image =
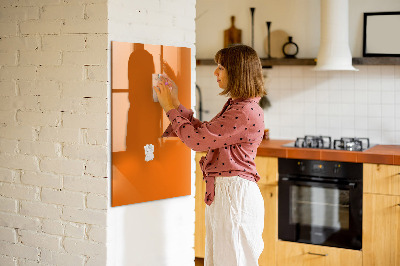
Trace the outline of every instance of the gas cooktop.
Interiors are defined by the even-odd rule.
[[[369,138],[343,137],[339,139],[337,139],[332,142],[330,136],[317,136],[307,135],[304,137],[298,137],[295,142],[289,143],[282,146],[288,147],[305,148],[330,149],[338,150],[355,151],[363,151],[368,149],[376,145],[370,145]]]

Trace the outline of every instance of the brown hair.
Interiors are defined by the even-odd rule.
[[[216,54],[214,59],[217,64],[221,64],[227,70],[228,76],[228,83],[227,88],[222,91],[219,95],[227,95],[233,98],[244,98],[261,97],[267,95],[264,85],[261,62],[257,54],[253,48],[240,44],[239,45],[235,45],[219,50]]]

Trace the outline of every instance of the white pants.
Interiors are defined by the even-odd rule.
[[[259,188],[256,183],[237,176],[231,177],[215,177],[215,196],[214,200],[210,206],[206,205],[205,216],[206,233],[205,256],[205,266],[258,266],[258,259],[264,248],[264,243],[262,238],[262,234],[264,226],[264,202]]]

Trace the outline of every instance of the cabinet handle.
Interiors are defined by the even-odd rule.
[[[328,256],[328,254],[322,254],[318,253],[308,252],[308,254],[313,255],[324,256]]]

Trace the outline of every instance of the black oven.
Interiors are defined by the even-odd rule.
[[[361,250],[362,246],[362,181],[363,169],[360,163],[309,160],[287,159],[279,158],[278,163],[279,180],[278,207],[278,238],[282,240],[351,249]]]

